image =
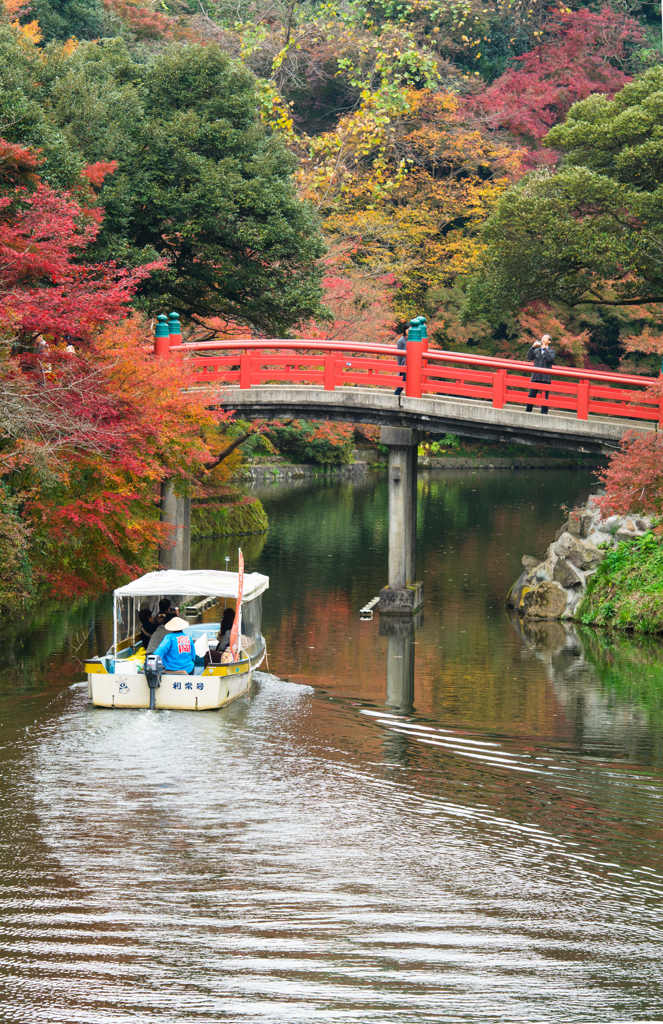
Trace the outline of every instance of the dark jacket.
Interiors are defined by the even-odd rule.
[[[397,349],[404,351],[406,348],[407,340],[404,334],[397,340]],[[397,356],[397,364],[400,366],[404,366],[406,363],[406,358],[405,354]]]
[[[549,369],[555,361],[555,351],[550,345],[546,348],[532,345],[527,354],[527,359],[534,362],[534,367],[542,369]],[[544,373],[533,373],[529,379],[534,383],[551,384],[551,377]]]

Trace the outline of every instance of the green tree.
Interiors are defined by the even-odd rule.
[[[80,39],[90,39],[102,34],[104,19],[104,9],[100,0],[30,0],[29,11],[22,20],[27,21],[37,18],[46,43],[52,40],[64,40],[74,37]]]
[[[663,68],[650,69],[639,79],[629,84],[611,100],[596,94],[572,107],[565,123],[552,128],[544,143],[567,154],[558,173],[535,173],[507,191],[484,227],[484,239],[488,245],[482,272],[469,284],[467,318],[483,317],[495,323],[526,304],[537,300],[571,306],[623,307],[663,301],[662,229],[663,216]]]
[[[122,39],[83,43],[74,50],[51,45],[45,51],[22,44],[10,27],[0,34],[0,112],[8,139],[41,148],[46,158],[43,177],[61,188],[75,181],[83,163],[117,161],[117,169],[99,192],[106,215],[91,260],[113,259],[130,267],[163,255],[170,265],[147,282],[137,301],[151,311],[173,307],[190,318],[250,324],[271,332],[285,332],[299,321],[322,315],[319,258],[325,250],[315,213],[297,197],[293,178],[294,158],[259,119],[255,76],[214,45],[174,46],[157,53],[129,49]]]
[[[255,77],[215,46],[173,46],[142,64],[136,63],[121,40],[103,46],[83,45],[67,62],[66,72],[52,83],[53,114],[73,145],[77,143],[87,161],[118,160],[118,169],[99,194],[106,213],[95,256],[135,263],[157,254],[170,260],[170,268],[150,280],[140,295],[149,308],[172,306],[191,318],[213,318],[253,324],[266,330],[284,331],[303,318],[320,313],[320,275],[315,263],[324,251],[315,214],[297,198],[293,181],[294,160],[277,136],[269,134],[258,118]]]

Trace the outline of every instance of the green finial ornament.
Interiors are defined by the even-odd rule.
[[[418,318],[413,318],[410,322],[408,333],[408,341],[421,341],[421,333]]]
[[[157,322],[155,332],[155,337],[159,338],[168,337],[169,335],[169,329],[167,317],[163,314],[162,314],[157,317]]]
[[[168,326],[170,335],[181,335],[181,327],[179,315],[177,312],[171,312],[168,318]]]

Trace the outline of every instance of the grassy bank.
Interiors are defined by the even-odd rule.
[[[207,537],[262,533],[266,531],[269,525],[267,516],[259,499],[246,496],[235,502],[222,504],[210,502],[192,506],[191,515],[191,533],[192,539]]]
[[[663,633],[663,539],[649,532],[642,538],[622,543],[608,554],[588,583],[586,595],[576,611],[576,620],[586,625],[602,626],[646,633]]]

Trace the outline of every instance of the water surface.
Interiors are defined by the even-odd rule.
[[[424,475],[419,482],[419,572],[427,592],[422,624],[410,638],[381,635],[380,620],[360,621],[358,610],[386,581],[386,482],[318,483],[260,491],[272,523],[268,536],[243,541],[248,567],[268,573],[272,583],[263,607],[271,673],[260,674],[250,696],[216,713],[116,712],[89,706],[78,662],[89,646],[109,646],[108,599],[66,607],[44,606],[33,622],[18,623],[6,634],[2,668],[0,885],[3,1021],[74,1022],[383,1022],[639,1021],[663,1019],[660,955],[663,882],[662,658],[659,643],[614,639],[555,623],[524,627],[503,610],[523,553],[542,555],[564,515],[562,511],[592,479],[582,472],[461,472]],[[236,541],[199,543],[193,565],[222,566],[225,553],[236,559]]]

